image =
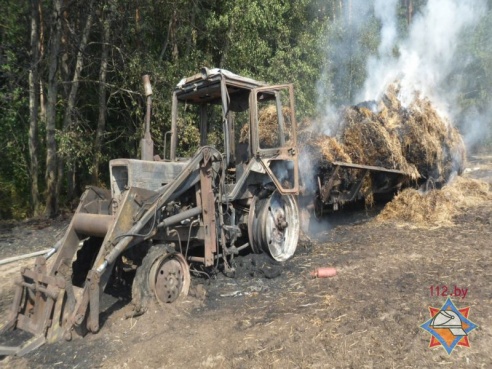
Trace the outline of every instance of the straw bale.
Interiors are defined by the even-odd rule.
[[[419,174],[415,167],[409,164],[403,155],[401,146],[398,135],[393,130],[389,130],[385,126],[381,114],[373,112],[365,108],[349,107],[344,114],[344,119],[345,123],[341,135],[341,139],[344,144],[346,152],[351,158],[353,162],[358,164],[384,167],[390,169],[398,169],[406,172],[413,178],[418,178]],[[389,114],[389,109],[386,109],[386,114]]]
[[[277,109],[275,105],[268,105],[260,110],[258,119],[259,133],[260,147],[265,148],[271,148],[280,146],[277,112]],[[289,107],[283,107],[282,110],[284,121],[285,136],[287,143],[291,138],[291,126],[290,117],[291,111]],[[245,143],[249,142],[249,124],[246,124],[241,128],[239,142],[241,143]]]
[[[406,113],[405,120],[401,126],[400,139],[404,155],[409,163],[414,164],[418,170],[423,179],[427,179],[431,178],[441,182],[446,182],[454,172],[461,173],[464,165],[466,153],[464,143],[461,136],[457,130],[452,124],[441,117],[434,108],[428,99],[420,99],[417,95]]]
[[[453,225],[453,217],[465,208],[481,204],[486,201],[492,201],[492,194],[489,184],[482,181],[458,176],[439,190],[435,189],[425,192],[410,188],[402,191],[389,203],[385,207],[382,212],[378,215],[377,220],[383,222],[388,220],[410,223],[418,227],[431,227],[448,226]]]
[[[315,155],[319,160],[323,160],[329,162],[340,161],[350,163],[352,162],[351,157],[346,153],[343,145],[339,143],[337,139],[333,137],[329,136],[321,135],[316,136],[318,137],[313,138],[308,142],[306,144],[313,147],[318,151],[319,155]]]
[[[410,107],[403,107],[398,97],[400,87],[397,82],[389,86],[379,102],[366,102],[346,108],[341,115],[341,130],[338,134],[346,152],[354,163],[377,166],[405,171],[413,179],[419,178],[423,181],[430,179],[434,181],[444,183],[455,173],[461,173],[464,167],[466,152],[462,137],[453,125],[441,117],[428,99],[421,98],[417,93]],[[377,106],[377,112],[367,108]]]

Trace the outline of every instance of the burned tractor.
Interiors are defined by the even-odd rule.
[[[132,299],[136,313],[144,312],[151,300],[163,304],[170,303],[187,294],[190,284],[190,266],[206,271],[221,268],[226,273],[234,273],[232,259],[243,249],[250,249],[256,253],[266,252],[279,263],[288,259],[295,253],[299,234],[299,216],[296,198],[299,186],[293,86],[289,84],[272,86],[222,70],[204,68],[200,73],[180,81],[173,92],[171,130],[165,134],[163,156],[155,155],[150,130],[151,89],[148,76],[144,76],[147,111],[144,137],[141,142],[141,159],[117,159],[110,161],[110,190],[90,186],[82,196],[79,205],[63,238],[46,255],[36,259],[34,267],[22,269],[16,284],[12,309],[2,331],[18,329],[31,333],[34,337],[20,346],[0,346],[0,355],[23,355],[44,343],[100,330],[100,298],[114,270],[123,263],[132,265],[136,270],[132,288]],[[181,158],[180,153],[190,149],[189,142],[180,142],[182,131],[192,127],[199,138],[194,155]]]

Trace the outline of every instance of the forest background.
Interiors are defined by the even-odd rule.
[[[353,104],[366,79],[368,58],[377,54],[382,35],[380,19],[366,6],[362,12],[356,0],[137,0],[0,0],[0,143],[0,219],[21,218],[36,216],[54,217],[74,203],[88,184],[108,186],[108,160],[119,157],[137,157],[145,112],[145,99],[140,75],[150,73],[153,89],[152,136],[158,153],[162,152],[165,132],[170,129],[171,95],[173,88],[181,78],[197,73],[202,66],[223,68],[239,74],[270,83],[295,83],[297,120],[319,117],[327,112],[326,105],[337,107]],[[460,112],[475,111],[485,119],[470,151],[491,148],[491,128],[492,68],[492,0],[487,0],[488,11],[461,35],[455,53],[461,61],[445,83],[460,83],[460,93],[455,100]],[[392,0],[397,2],[397,27],[403,38],[414,20],[426,5],[427,0]],[[197,133],[183,126],[180,134],[192,136]],[[467,123],[458,119],[454,122],[458,127]],[[396,56],[400,52],[396,45],[393,51]]]

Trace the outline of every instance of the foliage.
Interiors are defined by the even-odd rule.
[[[0,218],[13,217],[17,218],[26,216],[29,202],[29,176],[27,162],[27,141],[29,112],[28,107],[27,76],[25,65],[29,59],[26,49],[26,45],[22,23],[18,21],[27,18],[28,8],[27,4],[11,1],[1,0],[1,4],[11,11],[0,11],[0,33],[1,37],[0,50],[0,143],[0,190]]]
[[[174,86],[181,78],[195,73],[203,66],[224,68],[237,73],[270,83],[295,83],[296,109],[299,121],[316,114],[320,105],[350,103],[365,80],[365,67],[368,56],[375,53],[380,39],[380,25],[370,13],[358,14],[356,6],[364,1],[341,0],[300,0],[296,1],[226,0],[143,0],[139,1],[117,0],[88,1],[75,0],[65,3],[61,48],[59,58],[56,130],[57,156],[64,159],[65,171],[59,196],[68,203],[90,184],[98,120],[99,98],[99,74],[102,58],[104,25],[109,23],[110,35],[106,87],[107,109],[101,156],[101,180],[108,182],[107,161],[114,157],[137,157],[146,108],[141,79],[142,72],[150,73],[153,91],[152,132],[157,154],[163,155],[165,133],[170,130],[171,94]],[[34,61],[39,66],[45,94],[49,64],[50,20],[53,1],[41,1],[41,60],[33,61],[30,52],[31,3],[26,1],[0,0],[3,11],[0,15],[0,137],[3,143],[0,147],[0,217],[22,217],[30,214],[30,184],[28,139],[29,119],[28,75],[30,67]],[[458,101],[464,107],[486,112],[492,95],[492,50],[490,46],[492,16],[488,13],[460,46],[463,57],[472,56],[466,70],[456,72],[455,77],[467,86],[467,92]],[[95,7],[89,40],[83,55],[84,61],[71,127],[62,127],[82,32],[91,3]],[[412,14],[418,13],[427,0],[398,1],[398,25],[403,35],[408,28],[408,10],[411,4]],[[186,120],[180,121],[179,134],[186,144],[180,147],[180,155],[193,153],[198,130]],[[43,176],[46,156],[45,123],[40,118],[39,131],[39,185],[42,192],[46,185]],[[220,127],[209,133],[210,143],[219,145]],[[75,194],[69,190],[68,170],[75,179]]]

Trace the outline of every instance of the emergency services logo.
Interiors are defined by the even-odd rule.
[[[431,318],[421,325],[420,327],[428,332],[432,335],[429,346],[431,348],[439,346],[443,346],[449,355],[457,345],[466,347],[470,347],[468,335],[472,331],[479,326],[468,319],[470,311],[470,307],[459,309],[456,307],[449,297],[441,308],[429,307],[430,314]]]

